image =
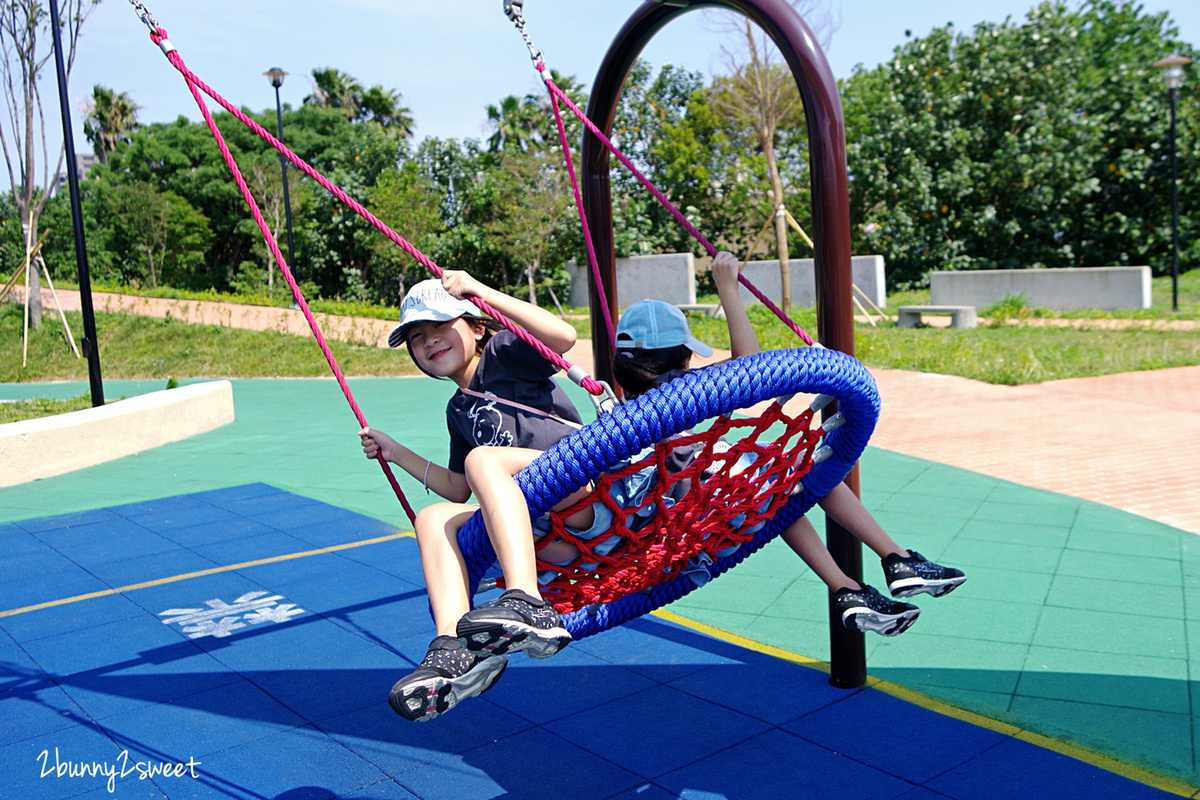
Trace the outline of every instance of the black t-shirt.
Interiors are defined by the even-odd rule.
[[[491,395],[536,409],[575,423],[581,423],[581,417],[563,389],[551,378],[559,369],[527,343],[509,331],[503,330],[494,334],[484,347],[469,388],[473,392]],[[463,474],[467,452],[478,446],[512,446],[543,450],[547,449],[575,429],[556,420],[517,408],[501,401],[473,396],[459,390],[449,401],[447,407],[447,423],[450,436],[450,453],[448,469]]]

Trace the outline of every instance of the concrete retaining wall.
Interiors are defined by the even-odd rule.
[[[1151,272],[1148,266],[1053,269],[943,271],[931,273],[931,303],[935,305],[969,305],[984,307],[1000,302],[1008,295],[1023,295],[1028,306],[1061,309],[1085,308],[1106,310],[1151,308]]]
[[[0,487],[11,486],[92,466],[206,432],[234,421],[232,386],[228,380],[177,387],[107,404],[101,407],[0,425]]]
[[[616,264],[618,307],[622,309],[641,299],[651,298],[678,305],[696,304],[695,265],[692,254],[683,253],[618,258]],[[886,293],[883,256],[852,257],[853,282],[878,306],[886,308]],[[790,259],[792,303],[796,305],[815,305],[815,268],[813,259]],[[782,294],[778,260],[749,262],[745,268],[746,278],[776,303]],[[590,267],[569,262],[567,268],[572,278],[570,304],[579,307],[588,305],[588,275]],[[757,303],[757,299],[747,290],[742,288],[743,301],[748,304]]]
[[[651,298],[678,305],[696,304],[695,260],[691,253],[678,253],[627,257],[616,259],[617,300],[618,308],[623,309],[642,299]],[[584,308],[589,305],[588,288],[590,265],[586,264],[580,265],[573,261],[565,265],[571,276],[570,305]]]
[[[886,292],[883,255],[851,257],[852,277],[855,286],[880,308],[886,307]],[[792,305],[811,306],[816,304],[815,260],[810,258],[789,260]],[[743,271],[749,281],[777,304],[782,294],[779,260],[749,261]],[[759,302],[744,286],[741,291],[743,302],[748,305]],[[855,295],[861,301],[861,296]]]

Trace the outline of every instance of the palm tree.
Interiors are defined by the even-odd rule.
[[[85,102],[84,130],[86,139],[93,145],[93,149],[102,164],[107,165],[111,154],[120,143],[128,141],[130,136],[138,127],[136,112],[140,109],[125,92],[117,93],[113,90],[97,84],[94,88],[92,98]]]
[[[510,95],[502,99],[499,106],[491,105],[487,106],[488,124],[494,131],[488,142],[489,151],[497,153],[515,149],[525,153],[537,145],[539,109],[536,102],[527,97],[523,100],[514,95]]]
[[[397,134],[402,138],[411,138],[414,130],[414,122],[410,109],[402,105],[402,96],[398,91],[385,89],[379,85],[375,85],[362,94],[359,103],[359,119],[376,123],[386,130]]]
[[[351,120],[359,115],[360,102],[363,91],[360,82],[352,76],[334,68],[319,68],[312,71],[313,83],[313,93],[303,99],[303,105],[312,105],[323,108],[340,108]]]
[[[402,97],[399,92],[376,85],[364,90],[360,82],[352,76],[333,68],[313,69],[313,92],[303,100],[303,104],[326,108],[338,108],[352,122],[374,122],[387,131],[398,134],[402,138],[411,138],[415,125],[410,109],[402,105]]]

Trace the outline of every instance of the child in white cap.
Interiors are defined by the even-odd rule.
[[[417,515],[415,529],[437,634],[417,670],[394,685],[389,701],[395,711],[410,720],[430,720],[462,699],[490,689],[508,664],[502,653],[522,649],[539,658],[552,655],[571,640],[556,611],[541,599],[536,587],[515,579],[507,585],[527,589],[506,592],[480,630],[502,644],[470,651],[458,638],[455,626],[470,608],[466,573],[456,534],[477,508],[466,503],[474,490],[466,475],[469,452],[480,446],[529,448],[538,453],[581,426],[581,417],[563,390],[551,378],[559,370],[532,346],[485,316],[468,298],[476,297],[519,325],[557,354],[566,353],[576,342],[575,328],[547,311],[489,288],[463,271],[446,270],[441,278],[415,284],[402,301],[400,323],[388,338],[391,347],[407,346],[415,364],[429,376],[451,380],[459,388],[447,403],[446,418],[450,436],[450,456],[447,466],[436,464],[374,429],[360,431],[364,455],[394,463],[448,501],[423,508]]]

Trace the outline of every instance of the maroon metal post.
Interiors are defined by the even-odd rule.
[[[703,7],[721,7],[738,11],[760,26],[779,47],[796,80],[805,113],[809,143],[819,342],[827,347],[854,355],[850,230],[844,122],[836,81],[811,31],[787,0],[672,0],[670,5],[652,0],[641,5],[618,32],[598,70],[587,109],[588,117],[607,135],[611,132],[620,93],[629,70],[654,33],[679,15]],[[585,131],[580,170],[584,206],[596,249],[600,276],[610,308],[602,308],[597,288],[589,281],[595,375],[612,383],[611,359],[614,347],[599,314],[617,315],[617,300],[608,151],[593,134]],[[831,684],[845,688],[861,687],[866,681],[865,648],[862,634],[847,631],[830,608]],[[827,544],[839,566],[853,579],[861,579],[861,545],[831,519],[827,525]],[[858,466],[847,476],[847,484],[858,494]]]

